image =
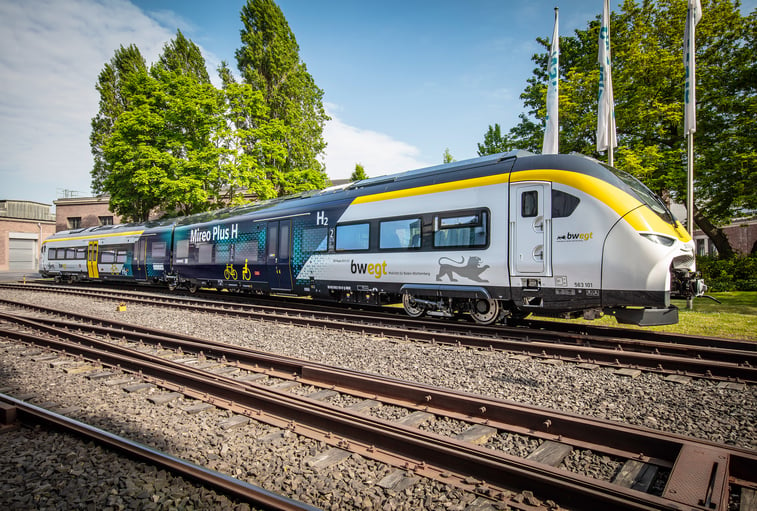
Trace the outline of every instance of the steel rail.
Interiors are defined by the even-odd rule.
[[[166,469],[173,473],[198,482],[202,485],[215,488],[227,495],[231,495],[267,509],[286,511],[315,511],[319,508],[277,494],[260,487],[193,463],[98,428],[20,400],[4,394],[0,394],[0,401],[15,406],[17,419],[24,423],[32,424],[41,423],[96,442],[109,448],[124,453],[129,456]]]
[[[661,466],[671,466],[671,446],[666,443],[666,433],[655,433],[656,437],[663,440],[659,444],[650,442],[649,430],[628,425],[618,425],[607,421],[599,428],[591,425],[600,419],[587,420],[577,415],[459,392],[435,386],[404,381],[381,375],[370,375],[362,372],[265,352],[215,341],[171,333],[155,329],[139,328],[123,323],[99,320],[106,323],[113,323],[115,327],[86,325],[87,329],[98,335],[144,343],[223,360],[242,369],[264,373],[278,378],[294,380],[304,384],[326,387],[415,409],[449,415],[458,418],[482,423],[515,432],[553,440],[559,438],[572,444],[608,454],[630,458],[637,457],[643,452],[645,461],[653,460]],[[41,319],[30,319],[0,312],[0,318],[56,335],[60,328],[79,329],[82,324],[49,318]],[[152,359],[151,355],[125,348],[125,353],[139,358]],[[601,447],[594,440],[600,437],[607,439]],[[110,343],[98,343],[99,347],[109,348]],[[679,437],[670,434],[674,442],[682,441]],[[91,339],[85,336],[81,342],[86,342]]]
[[[497,349],[539,358],[555,358],[571,362],[596,364],[616,368],[631,367],[654,373],[684,375],[703,378],[757,383],[757,351],[700,348],[654,343],[656,352],[629,351],[622,348],[618,340],[594,339],[589,337],[582,337],[579,344],[561,344],[550,341],[541,341],[536,338],[538,333],[519,331],[526,336],[522,340],[483,337],[451,333],[416,330],[409,331],[403,327],[337,321],[300,315],[294,316],[268,310],[260,312],[217,308],[210,309],[194,303],[182,303],[180,309],[220,313],[270,321],[277,321],[296,325],[346,330],[369,334],[402,338],[411,337],[428,342],[470,346],[487,349]],[[54,313],[94,320],[90,317],[1,299],[0,303],[39,309]],[[609,346],[596,348],[595,341]],[[661,353],[659,347],[664,350],[671,353]],[[348,313],[339,315],[349,317]]]
[[[314,402],[274,390],[246,386],[240,391],[239,381],[209,374],[169,362],[145,362],[145,354],[136,352],[137,360],[118,357],[99,349],[68,345],[68,349],[92,359],[106,360],[105,364],[118,364],[123,368],[176,382],[185,393],[190,381],[199,387],[198,392],[212,393],[217,399],[228,400],[228,406],[242,406],[241,412],[260,419],[262,407],[273,414],[292,421],[307,417],[308,423],[324,431],[326,439],[335,434],[363,443],[363,452],[367,455],[381,449],[385,457],[398,450],[405,456],[416,456],[415,467],[434,476],[432,467],[425,465],[429,460],[454,474],[462,468],[468,473],[504,489],[514,482],[525,485],[537,486],[539,490],[563,501],[567,498],[572,504],[612,506],[617,509],[678,509],[676,502],[694,505],[689,497],[660,498],[620,488],[616,486],[572,475],[566,479],[566,472],[505,455],[493,454],[491,450],[432,435],[421,435],[417,429],[390,424],[378,419],[348,413],[342,409]],[[706,448],[715,452],[727,462],[716,479],[719,489],[729,477],[723,471],[736,472],[735,476],[747,480],[757,471],[757,455],[751,452],[710,444]],[[679,439],[677,456],[687,453],[701,444]],[[677,471],[673,472],[678,474],[691,472],[693,467],[680,467]],[[714,492],[716,500],[725,497],[722,488]],[[672,435],[664,435],[666,441],[671,442]],[[66,332],[70,336],[80,338],[85,337]],[[123,347],[115,351],[131,352]],[[52,339],[52,344],[66,344]],[[8,332],[11,337],[21,334]],[[95,342],[87,337],[84,342]],[[401,458],[392,464],[401,464]],[[670,475],[674,481],[681,478]]]
[[[614,347],[621,345],[625,349],[634,349],[634,345],[649,351],[672,345],[680,345],[689,349],[696,347],[750,351],[757,352],[757,343],[753,340],[733,339],[626,328],[526,319],[521,321],[517,326],[495,325],[486,326],[473,323],[425,318],[412,318],[404,314],[401,308],[362,306],[350,304],[349,309],[332,303],[283,295],[273,298],[233,295],[227,293],[207,292],[212,298],[201,298],[197,295],[187,296],[171,294],[161,294],[154,288],[149,289],[153,294],[146,295],[141,292],[120,290],[117,296],[113,290],[105,289],[97,290],[34,284],[0,284],[0,288],[61,292],[83,295],[93,294],[114,299],[154,302],[165,305],[168,300],[183,305],[205,305],[284,313],[291,315],[319,312],[327,314],[331,317],[354,322],[382,320],[408,328],[424,329],[444,333],[458,332],[464,335],[488,337],[495,339],[510,336],[519,339],[562,342],[571,341],[582,346],[592,342],[596,347],[605,346]]]

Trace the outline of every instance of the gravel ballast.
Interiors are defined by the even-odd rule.
[[[129,303],[125,312],[117,312],[115,301],[0,289],[0,297],[172,331],[357,370],[656,429],[753,449],[757,448],[757,388],[748,385],[739,390],[719,387],[717,383],[699,379],[675,384],[658,375],[643,373],[635,378],[617,376],[612,369],[582,369],[572,363],[547,363],[498,352],[427,344],[147,306]],[[398,492],[378,484],[395,469],[354,455],[329,468],[319,469],[311,465],[314,457],[329,447],[257,422],[224,430],[217,425],[231,413],[213,408],[192,415],[182,410],[190,403],[184,398],[162,405],[149,404],[144,393],[162,392],[157,388],[136,394],[54,368],[11,351],[0,357],[0,388],[11,388],[16,393],[35,394],[34,402],[47,401],[78,410],[67,415],[175,455],[324,509],[479,509],[476,496],[423,478]],[[617,461],[590,454],[595,477],[609,480],[616,469]],[[423,427],[449,435],[457,434],[460,426],[437,421]],[[521,450],[512,446],[527,444],[528,440],[502,438],[495,442],[519,455]],[[220,508],[214,494],[205,506],[187,493],[192,509]],[[579,471],[587,461],[574,457],[566,461],[566,470]],[[397,410],[373,410],[375,416],[394,416]],[[170,509],[158,499],[152,509]],[[181,502],[179,494],[162,501]],[[122,488],[110,482],[118,497]],[[0,505],[11,502],[0,496]],[[241,508],[229,500],[229,508]]]

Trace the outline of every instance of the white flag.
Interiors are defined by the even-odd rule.
[[[600,68],[598,103],[598,119],[596,136],[597,144],[597,151],[604,151],[617,147],[617,140],[615,120],[613,90],[611,74],[610,27],[609,0],[605,0],[601,21],[598,44],[599,48],[598,57]]]
[[[696,85],[695,62],[695,27],[702,17],[702,9],[700,0],[688,0],[688,6],[686,23],[685,27],[683,55],[685,70],[685,79],[684,102],[685,107],[684,122],[684,134],[687,135],[696,131],[696,96],[695,91]]]
[[[546,123],[543,143],[542,154],[558,154],[558,88],[559,54],[558,17],[558,9],[555,7],[555,21],[548,63],[548,74],[549,81],[547,95],[547,108]]]

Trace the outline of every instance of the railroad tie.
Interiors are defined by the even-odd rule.
[[[527,459],[540,463],[555,467],[559,466],[565,457],[569,455],[572,450],[571,445],[548,440],[543,442],[540,446],[527,456]]]
[[[628,459],[625,463],[614,479],[613,483],[623,487],[641,491],[647,493],[658,471],[658,467],[654,465],[634,460]]]
[[[327,451],[316,455],[305,461],[307,466],[317,469],[324,469],[336,464],[350,457],[351,453],[342,449],[336,448],[332,448]]]
[[[454,439],[460,440],[478,445],[483,445],[492,437],[497,434],[496,428],[480,424],[476,424],[467,430],[455,436]]]
[[[418,482],[421,479],[417,477],[407,477],[407,471],[402,469],[396,469],[390,473],[377,483],[380,487],[399,493],[412,486]]]
[[[422,411],[416,411],[396,421],[397,424],[414,427],[418,427],[429,420],[435,416],[430,413]]]

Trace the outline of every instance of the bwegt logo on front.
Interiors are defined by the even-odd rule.
[[[568,233],[562,235],[558,235],[556,239],[558,241],[587,241],[593,238],[593,232],[583,233],[572,233],[568,232]]]

